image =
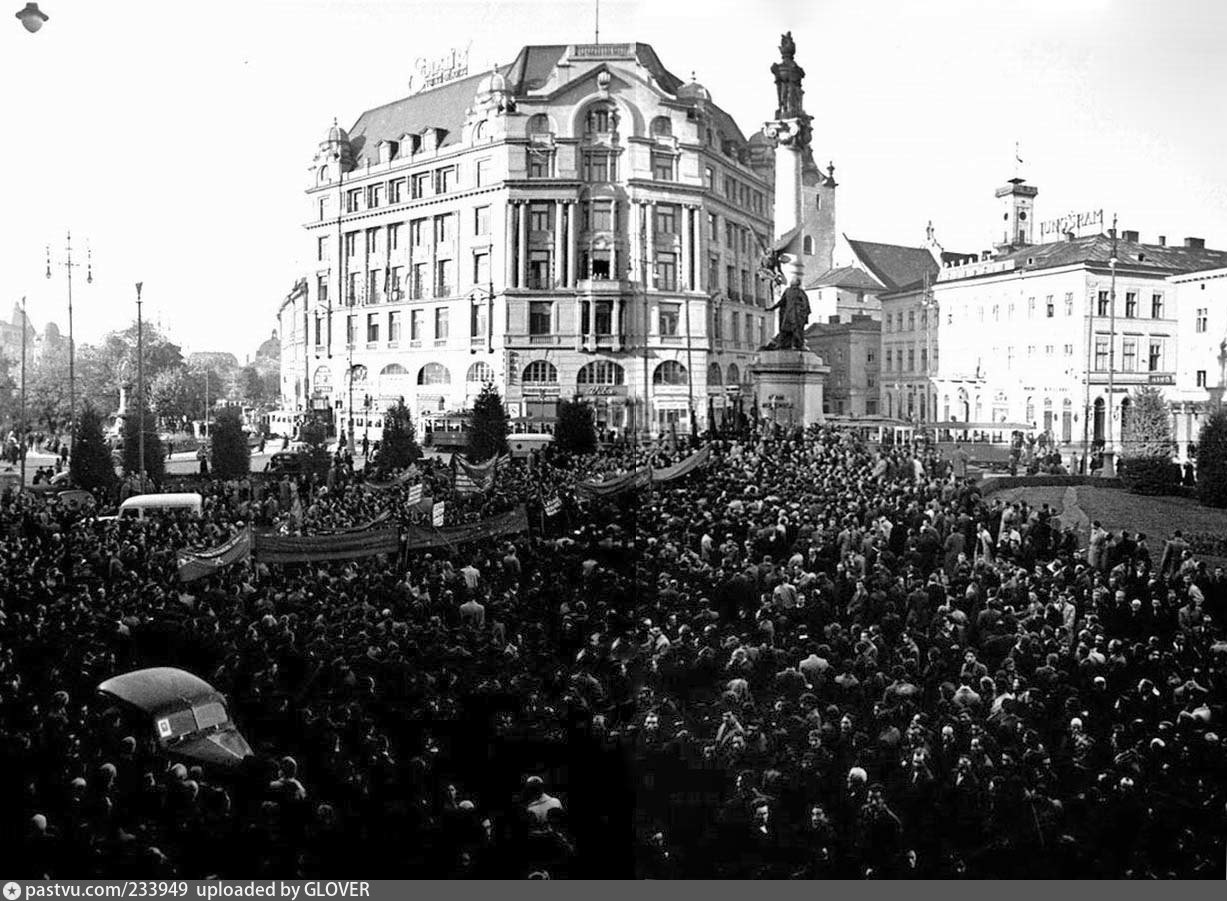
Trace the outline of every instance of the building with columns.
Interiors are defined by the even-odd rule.
[[[757,272],[760,253],[772,240],[774,161],[760,138],[748,138],[701,84],[674,77],[646,43],[525,46],[512,63],[485,74],[457,78],[363,113],[351,129],[331,127],[312,164],[305,232],[314,268],[281,305],[283,405],[288,409],[327,408],[346,419],[352,382],[355,409],[381,410],[403,397],[416,415],[467,409],[485,381],[497,385],[513,416],[552,419],[560,396],[590,399],[601,427],[638,433],[703,428],[710,408],[718,413],[735,387],[746,385],[755,351],[775,333],[768,285]],[[812,213],[801,218],[816,228],[833,216],[833,178],[809,173]],[[834,243],[825,232],[801,240],[815,254]]]
[[[1080,453],[1099,441],[1116,451],[1129,411],[1129,393],[1141,385],[1161,386],[1170,399],[1176,387],[1178,340],[1177,305],[1169,276],[1227,264],[1227,252],[1206,249],[1201,238],[1186,238],[1178,247],[1162,238],[1145,244],[1136,231],[1121,230],[1116,241],[1103,232],[1078,237],[1067,220],[1040,228],[1060,238],[1035,244],[1033,208],[1038,191],[1017,177],[995,193],[1005,209],[994,249],[956,259],[945,253],[941,265],[918,283],[881,295],[883,413],[923,421],[1020,422],[1050,433],[1060,447]]]

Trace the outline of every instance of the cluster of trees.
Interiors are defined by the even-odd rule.
[[[179,347],[155,324],[143,324],[144,366],[147,406],[163,428],[186,428],[189,421],[207,419],[207,410],[219,398],[229,398],[255,406],[275,403],[279,394],[276,374],[261,372],[255,365],[239,366],[226,364],[220,356],[208,357],[204,363],[189,364]],[[135,321],[125,328],[108,333],[98,345],[78,344],[75,363],[78,409],[90,403],[106,424],[119,408],[121,389],[135,386],[137,378],[137,325]],[[67,429],[70,402],[68,341],[45,342],[37,360],[28,360],[26,382],[27,421],[31,429],[55,435]],[[16,424],[18,417],[17,387],[6,361],[0,358],[0,420]]]

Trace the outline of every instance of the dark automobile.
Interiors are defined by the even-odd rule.
[[[300,453],[289,451],[275,453],[268,462],[267,470],[272,473],[298,475],[302,473],[306,467],[306,462]]]
[[[224,696],[203,680],[183,670],[166,666],[138,670],[106,680],[98,686],[98,691],[106,700],[116,702],[120,712],[130,721],[135,721],[139,731],[152,741],[156,750],[170,757],[227,768],[237,768],[253,754],[251,748],[230,718]]]

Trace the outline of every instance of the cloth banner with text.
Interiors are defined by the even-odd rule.
[[[651,477],[652,482],[668,482],[683,477],[706,463],[711,455],[711,447],[707,446],[689,456],[683,460],[671,466],[653,470]]]
[[[180,552],[178,559],[178,577],[181,582],[187,582],[213,575],[229,566],[244,560],[252,553],[251,529],[243,529],[241,532],[226,542],[214,548],[196,552]]]
[[[400,532],[394,527],[379,528],[325,535],[299,536],[278,535],[273,533],[256,533],[253,542],[253,554],[258,561],[270,564],[284,564],[360,558],[382,554],[398,554],[400,547]]]
[[[651,482],[651,468],[643,467],[627,474],[603,481],[586,481],[578,483],[575,488],[577,496],[590,499],[614,496],[623,492],[635,490],[645,487]]]
[[[463,494],[471,494],[487,490],[493,486],[498,467],[510,458],[506,455],[500,456],[481,464],[471,464],[454,454],[450,460],[454,478],[454,487],[457,492]]]
[[[527,531],[529,523],[525,507],[521,506],[514,510],[475,523],[439,528],[428,528],[416,526],[410,526],[405,529],[407,550],[421,550],[483,540],[495,537]]]

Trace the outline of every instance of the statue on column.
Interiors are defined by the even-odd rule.
[[[790,31],[782,35],[780,49],[782,61],[772,65],[771,70],[776,82],[778,103],[776,114],[777,119],[790,119],[804,116],[802,80],[805,74],[803,69],[795,62],[795,45]]]
[[[779,333],[765,346],[764,350],[805,350],[805,332],[811,311],[807,294],[801,286],[801,278],[794,277],[789,286],[783,293],[777,303],[767,308],[768,311],[779,309]]]

